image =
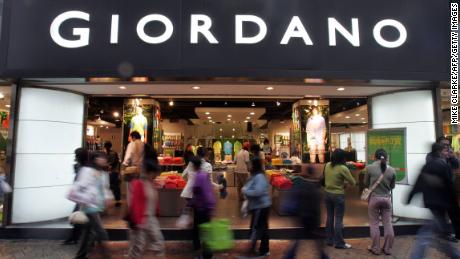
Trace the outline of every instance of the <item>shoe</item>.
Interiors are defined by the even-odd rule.
[[[259,256],[267,257],[265,256],[270,256],[270,252],[268,251],[266,252],[261,252],[257,253],[259,254]]]
[[[375,255],[380,255],[380,252],[377,252],[372,249],[371,246],[368,246],[367,249],[368,251]]]
[[[450,242],[456,243],[459,241],[452,235],[447,235],[443,237],[445,238],[444,239]]]
[[[346,243],[342,246],[335,246],[336,249],[350,249],[353,247],[349,244]]]

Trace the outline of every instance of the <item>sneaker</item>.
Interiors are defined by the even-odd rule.
[[[445,238],[444,239],[451,242],[456,243],[459,241],[454,237],[456,236],[451,235],[447,235],[443,237]]]
[[[270,252],[268,251],[266,252],[259,252],[259,256],[261,256],[265,257],[270,255]]]
[[[346,243],[342,246],[335,246],[336,249],[350,249],[353,247],[349,244]]]

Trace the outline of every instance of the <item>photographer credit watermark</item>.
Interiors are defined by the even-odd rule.
[[[459,124],[458,119],[458,76],[458,3],[451,3],[450,7],[451,19],[450,23],[451,35],[451,58],[450,63],[451,71],[450,69],[451,79],[451,124]]]

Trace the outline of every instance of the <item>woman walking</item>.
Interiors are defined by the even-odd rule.
[[[367,249],[372,253],[378,256],[382,252],[387,255],[391,254],[392,247],[394,239],[394,233],[391,218],[391,192],[394,188],[396,179],[395,175],[395,171],[392,167],[387,165],[388,156],[386,151],[382,149],[378,149],[375,153],[375,162],[374,162],[366,168],[365,183],[372,192],[369,198],[368,210],[369,218],[370,232],[372,243]],[[384,229],[384,244],[382,248],[380,246],[380,240],[379,217],[382,218]]]
[[[269,249],[269,227],[268,222],[271,203],[271,199],[269,193],[269,184],[265,176],[264,171],[262,168],[262,160],[257,157],[251,160],[252,167],[251,168],[251,176],[246,185],[242,188],[242,192],[246,197],[248,201],[248,209],[252,215],[250,228],[251,230],[251,252],[255,252],[255,247],[258,239],[261,239],[260,247],[258,253],[261,256],[267,256],[270,254]]]
[[[89,202],[79,204],[80,208],[86,215],[89,221],[86,225],[81,244],[76,257],[78,259],[88,258],[88,254],[95,240],[102,242],[108,240],[108,236],[101,222],[100,213],[104,211],[107,203],[114,198],[109,188],[109,181],[103,177],[108,177],[103,171],[107,166],[107,159],[104,153],[97,152],[90,155],[90,166],[83,166],[79,171],[76,185],[81,187],[80,190],[84,190],[86,196],[91,197],[87,199]],[[104,243],[101,243],[102,253],[104,254],[104,258],[110,258],[110,255],[107,250]]]
[[[128,209],[131,222],[135,225],[133,230],[131,232],[131,239],[129,251],[129,258],[142,258],[144,250],[146,245],[150,245],[150,249],[160,255],[164,253],[164,239],[160,229],[159,222],[155,216],[156,206],[158,202],[158,193],[153,185],[154,178],[160,171],[159,166],[152,160],[144,160],[144,172],[140,179],[134,180],[131,184],[131,191],[129,207]]]
[[[210,222],[213,211],[215,207],[216,201],[214,194],[213,186],[208,173],[202,170],[202,164],[203,162],[201,158],[195,157],[190,162],[193,166],[193,170],[196,172],[193,187],[193,196],[190,201],[190,205],[194,212],[194,221],[193,225],[194,229],[194,234],[200,233],[198,231],[199,225],[205,223]],[[206,245],[203,245],[202,258],[207,259],[212,259],[212,253]],[[195,242],[200,242],[200,239],[196,237],[194,237]]]
[[[355,180],[346,165],[345,152],[341,149],[337,149],[332,153],[331,162],[326,164],[324,172],[325,192],[325,203],[327,211],[326,231],[327,237],[327,245],[334,246],[338,249],[347,249],[352,248],[350,244],[345,243],[343,236],[343,220],[345,209],[345,181],[352,185],[356,184]]]

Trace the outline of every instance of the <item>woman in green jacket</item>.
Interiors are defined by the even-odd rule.
[[[327,233],[327,245],[334,246],[338,249],[348,249],[352,246],[344,242],[342,230],[343,228],[343,220],[345,208],[345,181],[352,185],[356,184],[355,180],[346,165],[345,152],[341,149],[337,149],[332,153],[331,162],[327,163],[324,170],[325,184],[325,203],[327,211],[326,231]]]

